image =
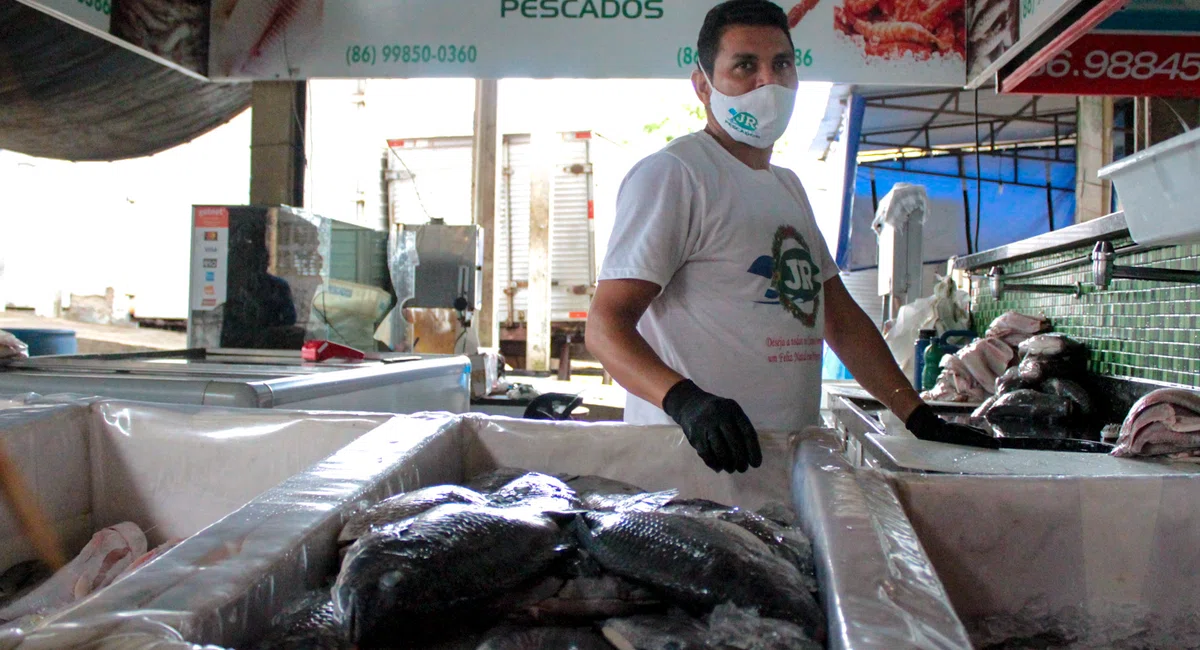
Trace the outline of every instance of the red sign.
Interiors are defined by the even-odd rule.
[[[196,228],[229,228],[229,212],[227,208],[221,207],[195,207],[195,215],[194,224]]]
[[[568,318],[573,320],[580,319],[586,319],[588,316],[588,312],[584,311],[579,311],[577,312],[569,312]]]
[[[1038,94],[1200,97],[1200,35],[1135,34],[1098,32],[1084,35],[1043,67],[1036,70],[1025,80],[1011,88],[1005,83],[1004,92]]]

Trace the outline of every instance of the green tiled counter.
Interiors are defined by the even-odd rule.
[[[1006,292],[1001,300],[993,299],[985,280],[972,282],[972,313],[975,330],[981,335],[993,319],[1008,310],[1044,315],[1052,320],[1055,329],[1087,344],[1092,350],[1091,371],[1107,376],[1126,377],[1200,387],[1200,285],[1191,285],[1116,279],[1106,291],[1093,287],[1091,263],[1087,262],[1020,279],[1020,283],[1064,285],[1082,284],[1083,296]],[[1090,255],[1095,238],[1075,246],[1042,254],[1026,252],[1011,260],[992,253],[990,261],[983,258],[987,253],[962,259],[957,266],[983,276],[993,264],[1003,267],[1006,276],[1054,266],[1071,259]],[[1200,270],[1200,243],[1116,255],[1116,265]],[[1117,248],[1133,244],[1126,233],[1106,237]],[[987,261],[986,265],[970,267],[973,262]]]

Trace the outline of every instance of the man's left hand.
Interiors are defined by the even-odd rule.
[[[907,429],[919,439],[936,442],[994,449],[1000,449],[1000,441],[983,430],[972,426],[948,422],[937,415],[929,405],[921,404],[912,412],[905,424]]]

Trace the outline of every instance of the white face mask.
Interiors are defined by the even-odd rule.
[[[761,149],[770,148],[784,133],[791,119],[798,91],[775,84],[766,85],[741,95],[733,97],[720,93],[701,66],[701,70],[711,89],[710,105],[718,121],[726,132],[736,141]]]

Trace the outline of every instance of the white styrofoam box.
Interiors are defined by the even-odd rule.
[[[1131,236],[1137,244],[1170,244],[1200,239],[1200,181],[1200,128],[1169,139],[1100,169],[1097,175],[1103,179],[1109,179],[1115,184]]]
[[[389,415],[154,405],[134,402],[95,401],[0,409],[0,442],[16,463],[64,541],[68,554],[77,553],[97,529],[130,520],[144,529],[152,546],[173,538],[189,537],[390,419]],[[0,507],[0,570],[36,556],[7,509]]]

